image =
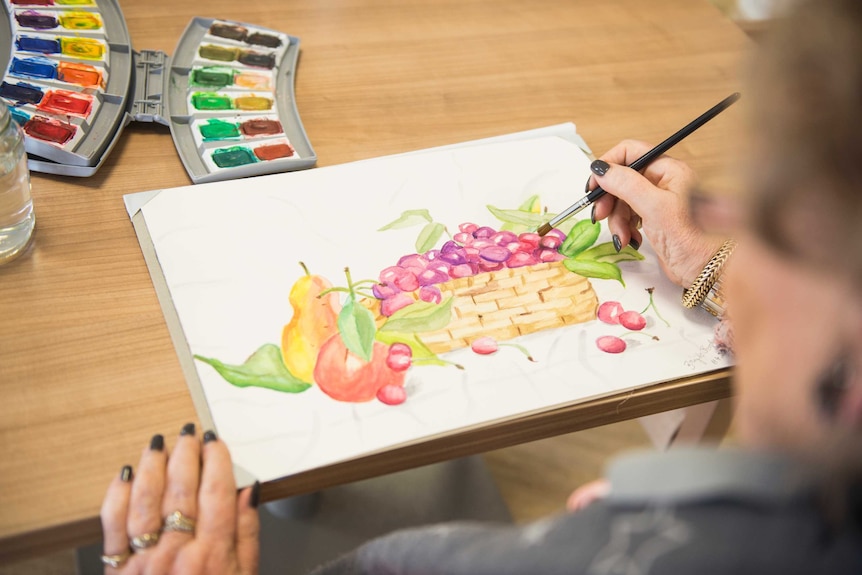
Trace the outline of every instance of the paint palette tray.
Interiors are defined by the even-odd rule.
[[[305,133],[296,108],[293,87],[300,39],[254,25],[194,17],[180,39],[173,60],[161,51],[132,51],[126,24],[116,0],[2,0],[9,27],[0,26],[0,58],[5,57],[5,73],[0,88],[0,97],[7,104],[14,120],[22,126],[31,170],[65,175],[89,176],[96,172],[118,140],[124,127],[133,121],[167,124],[186,170],[195,183],[220,180],[306,168],[316,164],[316,156]]]
[[[195,182],[205,182],[240,176],[278,172],[314,166],[316,157],[302,126],[295,103],[294,92],[294,74],[299,52],[299,38],[247,24],[194,17],[185,31],[173,57],[167,84],[166,103],[170,112],[170,128],[185,167]]]
[[[0,84],[0,95],[8,106],[13,119],[22,126],[31,169],[75,175],[88,175],[106,154],[125,121],[127,96],[132,80],[132,54],[125,21],[116,2],[89,0],[6,0],[3,4],[10,27],[0,27],[0,53],[7,56],[5,76]]]

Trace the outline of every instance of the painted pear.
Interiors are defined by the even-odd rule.
[[[338,332],[337,320],[341,305],[335,291],[319,297],[321,293],[332,287],[331,283],[321,276],[310,274],[305,264],[299,262],[306,274],[295,282],[289,294],[289,301],[293,309],[293,316],[283,330],[281,347],[284,364],[292,374],[303,381],[314,383],[313,374],[320,348],[329,338]]]

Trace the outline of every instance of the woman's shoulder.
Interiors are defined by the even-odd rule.
[[[857,530],[831,527],[812,495],[817,484],[792,461],[770,454],[697,449],[636,454],[619,459],[610,466],[611,493],[607,497],[575,513],[563,514],[525,525],[455,523],[405,530],[370,542],[352,554],[316,573],[444,573],[473,575],[511,573],[652,573],[779,573],[862,573],[862,538]]]

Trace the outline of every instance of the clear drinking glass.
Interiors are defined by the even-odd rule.
[[[22,253],[30,242],[35,224],[35,217],[32,204],[29,173],[22,132],[17,123],[13,121],[5,104],[0,100],[0,264],[10,261]]]

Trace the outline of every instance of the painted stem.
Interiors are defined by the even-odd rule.
[[[354,286],[349,268],[350,267],[345,267],[344,270],[346,276],[348,287],[348,291],[355,300]]]
[[[653,309],[657,317],[665,323],[667,327],[670,327],[671,325],[660,313],[655,304],[653,295],[654,287],[645,288],[649,295],[649,302],[648,304],[641,313],[642,315],[651,308]]]
[[[411,362],[415,365],[428,364],[437,364],[437,365],[441,364],[450,365],[457,368],[461,370],[465,370],[464,366],[460,364],[447,360],[442,359],[436,356],[432,358],[413,358]]]
[[[641,335],[649,338],[656,341],[660,341],[660,338],[657,336],[646,332],[640,331],[628,331],[620,338],[632,335]]]
[[[517,349],[524,354],[527,359],[532,362],[536,361],[531,355],[525,347],[518,344],[510,343],[498,343],[498,346],[503,347],[511,347]]]
[[[342,287],[333,287],[325,290],[321,291],[321,293],[316,296],[319,299],[332,292],[352,293],[350,289]]]

